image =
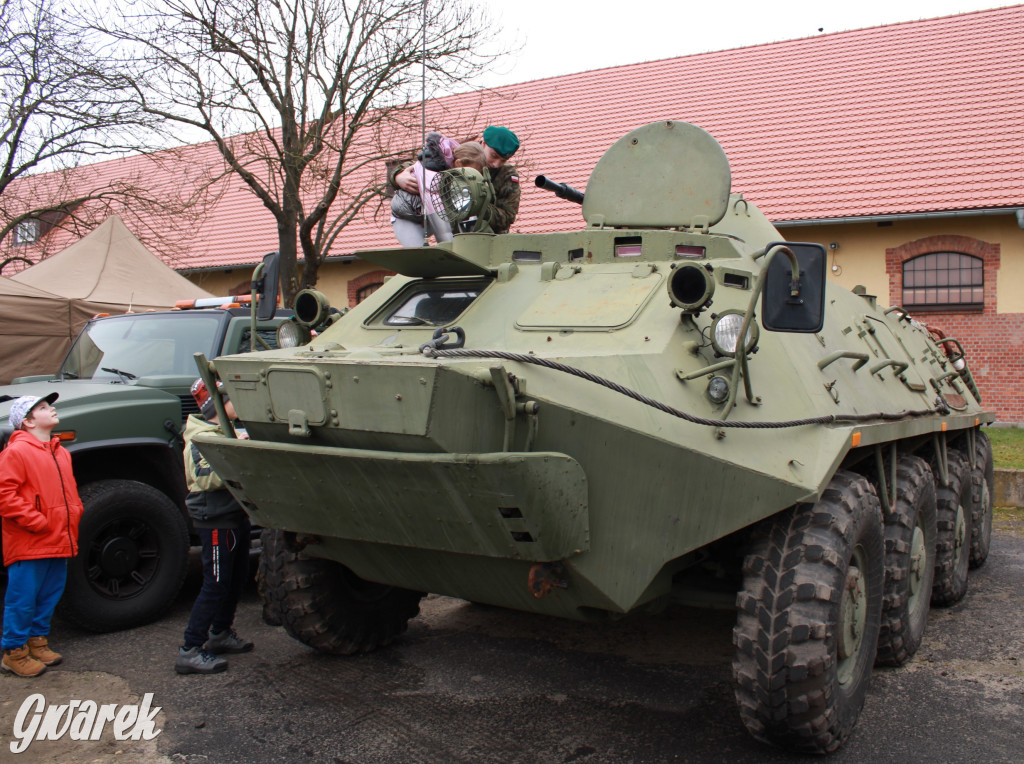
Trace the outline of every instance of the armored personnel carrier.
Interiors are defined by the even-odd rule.
[[[736,608],[734,676],[740,716],[754,736],[799,751],[832,752],[852,733],[874,663],[899,665],[915,654],[932,604],[952,604],[965,594],[969,566],[984,563],[991,531],[991,450],[979,426],[991,422],[956,339],[938,337],[898,307],[883,309],[872,296],[825,283],[826,253],[819,244],[786,242],[759,210],[731,188],[728,160],[713,137],[689,123],[661,122],[638,128],[615,143],[596,164],[583,195],[541,179],[568,199],[581,197],[584,225],[576,231],[535,235],[466,233],[439,247],[363,251],[360,257],[400,274],[334,323],[322,294],[299,293],[291,335],[310,342],[288,349],[219,358],[202,373],[219,375],[248,431],[249,440],[196,438],[200,448],[266,534],[261,579],[266,615],[309,646],[331,653],[360,653],[388,643],[406,627],[425,591],[560,617],[600,620],[656,609],[675,599]],[[443,203],[453,219],[476,212],[476,176],[460,186],[454,170]]]

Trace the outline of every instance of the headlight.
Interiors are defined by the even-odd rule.
[[[720,376],[713,376],[710,380],[706,391],[708,396],[714,403],[719,404],[723,403],[727,400],[729,393],[729,382],[724,378]]]
[[[454,168],[435,175],[430,184],[429,192],[434,210],[442,218],[448,222],[457,224],[481,213],[482,209],[493,202],[493,191],[489,180],[472,168]]]
[[[296,347],[307,344],[311,339],[312,335],[309,327],[300,324],[292,320],[288,320],[279,325],[276,334],[278,346],[282,348]]]
[[[735,356],[738,348],[739,333],[744,319],[744,313],[737,310],[729,310],[717,315],[712,325],[712,345],[716,352],[723,356]],[[751,321],[745,337],[745,349],[748,354],[756,347],[759,336],[759,328],[755,322]]]

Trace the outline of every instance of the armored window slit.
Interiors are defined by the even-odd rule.
[[[523,531],[512,531],[511,535],[514,541],[519,542],[533,542],[534,538],[532,537],[531,533]]]
[[[517,519],[523,517],[521,510],[517,507],[498,507],[498,510],[502,518],[507,519]]]

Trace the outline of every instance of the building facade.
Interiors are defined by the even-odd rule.
[[[579,73],[442,98],[427,105],[429,125],[455,125],[455,138],[477,136],[488,123],[510,126],[523,143],[517,157],[523,198],[513,232],[530,233],[583,227],[579,207],[532,186],[539,173],[584,190],[590,170],[608,146],[636,126],[666,118],[695,123],[718,138],[731,162],[733,191],[742,193],[776,223],[787,239],[820,242],[830,249],[831,278],[846,288],[862,285],[886,305],[898,305],[962,343],[984,398],[1003,422],[1024,423],[1024,403],[1017,387],[1024,371],[1024,185],[1024,4],[1010,7]],[[246,291],[252,267],[277,246],[275,221],[243,184],[229,176],[211,197],[209,212],[181,240],[173,266],[205,289],[215,293]],[[389,275],[355,255],[358,250],[395,245],[386,206],[367,209],[343,231],[319,274],[318,288],[338,304],[355,304]],[[97,165],[98,173],[136,172],[144,157]],[[6,245],[6,251],[32,260],[39,242],[20,240]],[[192,147],[192,164],[219,162],[210,143]],[[384,163],[353,176],[352,183],[381,182]],[[45,235],[57,241],[66,234],[58,226]],[[409,135],[410,153],[419,138]]]

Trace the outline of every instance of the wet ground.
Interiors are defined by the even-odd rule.
[[[730,668],[731,613],[674,608],[661,615],[604,626],[553,620],[431,596],[403,638],[387,649],[355,658],[323,657],[261,621],[255,591],[248,591],[235,626],[258,644],[254,653],[232,657],[229,672],[207,677],[174,675],[172,662],[198,581],[194,573],[174,608],[160,622],[128,632],[94,636],[58,622],[50,641],[66,655],[65,664],[32,681],[0,676],[0,762],[68,762],[308,762],[372,764],[378,762],[481,762],[537,764],[571,762],[773,762],[799,760],[755,742],[744,730],[734,709]],[[858,728],[844,749],[828,762],[1019,762],[1024,760],[1024,511],[999,512],[989,563],[972,573],[968,597],[952,608],[933,611],[922,650],[903,668],[876,670]],[[36,741],[19,756],[9,750],[15,714],[30,693],[43,693],[48,704],[88,698],[100,703],[137,703],[144,693],[153,693],[161,733],[155,740],[115,742],[108,733],[98,741]]]

